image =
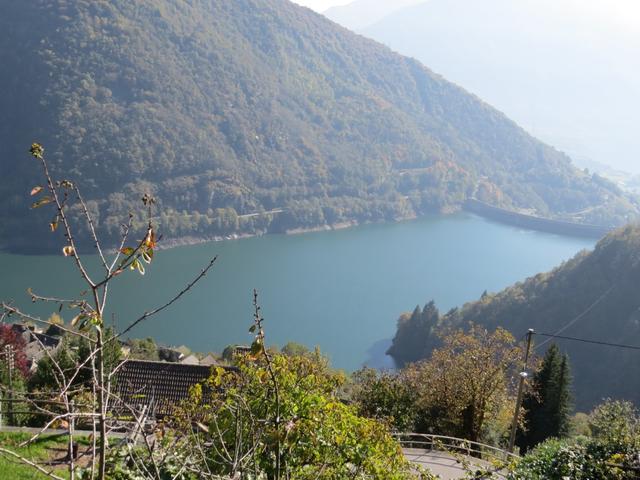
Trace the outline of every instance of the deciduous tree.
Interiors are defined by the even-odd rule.
[[[414,383],[421,386],[418,404],[423,416],[422,427],[455,434],[473,441],[479,441],[487,423],[500,418],[502,413],[513,405],[513,379],[516,366],[522,355],[521,350],[510,333],[500,327],[492,333],[480,327],[472,325],[467,332],[458,330],[442,335],[443,346],[433,351],[430,359],[409,367]]]

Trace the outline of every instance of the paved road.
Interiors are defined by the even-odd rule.
[[[427,468],[433,473],[439,475],[442,480],[454,480],[463,479],[466,472],[463,466],[458,459],[448,453],[421,449],[403,448],[404,456],[412,463]],[[32,434],[38,433],[41,430],[37,428],[1,426],[0,432],[22,432]],[[466,457],[471,465],[475,465],[479,468],[486,468],[488,464],[478,459],[470,457]],[[55,429],[51,429],[46,432],[47,435],[63,435],[67,434],[67,430]],[[93,432],[77,430],[75,436],[89,436]],[[121,438],[125,436],[121,433],[113,432],[109,436]]]
[[[406,459],[413,463],[429,469],[433,473],[439,475],[442,480],[456,480],[465,478],[466,471],[458,459],[448,453],[419,449],[403,448]],[[471,465],[475,465],[479,468],[487,468],[488,464],[480,460],[466,456]]]
[[[271,214],[277,214],[282,213],[286,210],[279,208],[278,209],[274,209],[269,211],[263,212],[258,212],[240,215],[238,215],[238,218],[243,218],[243,219],[255,217],[268,215]]]

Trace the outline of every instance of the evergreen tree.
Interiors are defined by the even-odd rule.
[[[571,377],[568,358],[566,354],[562,356],[557,379],[553,392],[554,396],[552,399],[552,416],[553,424],[555,428],[554,435],[561,438],[569,436],[571,427],[570,418],[572,407],[572,396],[570,391]]]
[[[395,360],[402,365],[420,360],[427,357],[433,345],[431,343],[433,330],[438,324],[440,320],[440,314],[436,306],[434,301],[429,301],[422,310],[418,304],[411,315],[404,314],[399,318],[397,331],[393,341],[392,346],[388,349],[387,354],[392,355]]]
[[[422,321],[425,326],[431,331],[435,327],[436,327],[440,319],[440,314],[435,302],[432,300],[424,306],[422,313]]]
[[[524,398],[523,405],[526,411],[526,431],[520,431],[517,440],[518,445],[523,453],[550,437],[565,437],[569,434],[571,405],[572,400],[570,390],[571,377],[567,356],[560,353],[558,347],[554,344],[548,348],[539,370],[534,374],[532,389]]]
[[[402,314],[398,320],[398,326],[397,331],[390,348],[388,349],[387,354],[392,355],[400,365],[418,360],[423,347],[422,346],[428,334],[424,329],[421,321],[422,313],[421,307],[417,305],[410,316],[408,313]]]

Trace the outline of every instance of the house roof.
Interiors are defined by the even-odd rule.
[[[180,360],[181,365],[182,364],[189,365],[199,365],[200,363],[198,357],[192,354]]]
[[[209,354],[201,360],[199,361],[200,365],[209,366],[215,365],[219,363],[217,359],[210,354]]]
[[[208,378],[211,373],[211,366],[193,365],[178,363],[159,362],[136,360],[127,360],[116,373],[116,390],[119,397],[126,405],[140,411],[143,406],[147,407],[152,415],[163,417],[172,413],[173,408],[183,400],[188,398],[190,388]],[[119,409],[123,408],[121,404]]]
[[[45,349],[51,352],[55,351],[61,343],[61,338],[57,336],[53,336],[34,331],[35,330],[23,324],[18,323],[10,325],[15,333],[21,336],[25,343],[24,351],[28,361],[29,361],[31,370],[35,370],[40,359],[41,359],[46,355]]]
[[[40,333],[31,333],[32,342],[37,342],[40,346],[40,344],[46,348],[55,348],[61,343],[61,338]]]

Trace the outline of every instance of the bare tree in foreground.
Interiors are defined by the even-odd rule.
[[[29,151],[42,167],[45,185],[32,187],[31,196],[40,196],[31,206],[35,209],[48,205],[53,207],[54,212],[49,227],[54,233],[60,226],[66,240],[61,253],[73,262],[87,289],[77,298],[67,299],[50,297],[28,290],[33,302],[47,302],[60,311],[64,308],[73,309],[75,316],[69,325],[55,324],[69,338],[77,339],[85,345],[85,354],[81,360],[72,365],[65,364],[60,357],[41,345],[50,363],[56,386],[53,392],[27,395],[22,398],[44,419],[42,428],[23,445],[35,442],[55,426],[63,426],[68,432],[69,452],[66,461],[70,480],[76,478],[77,466],[75,462],[77,449],[74,436],[75,425],[79,423],[90,424],[93,431],[88,464],[91,479],[104,480],[111,424],[110,405],[119,400],[112,389],[114,376],[121,364],[109,365],[108,349],[118,348],[117,340],[142,322],[156,315],[176,302],[200,281],[214,265],[216,258],[212,259],[189,284],[163,305],[143,313],[117,333],[105,327],[104,314],[109,298],[109,287],[116,277],[128,270],[134,270],[144,275],[146,266],[152,262],[156,250],[157,234],[151,215],[155,200],[147,193],[141,198],[148,214],[146,226],[142,239],[133,244],[129,244],[134,227],[134,216],[130,214],[127,223],[122,225],[122,234],[118,248],[113,254],[108,253],[97,235],[95,223],[77,185],[66,179],[56,179],[52,177],[42,145],[34,142]],[[91,274],[77,242],[76,234],[78,226],[70,220],[68,212],[72,205],[79,206],[100,264],[100,273]],[[55,325],[52,321],[42,319],[22,310],[9,301],[1,301],[0,306],[0,322],[7,321],[11,317],[47,326]],[[51,478],[61,478],[53,469],[40,465],[5,447],[0,447],[0,453],[29,465]],[[12,391],[8,394],[14,399],[17,392]],[[139,412],[131,411],[137,419]],[[154,447],[148,444],[150,452]]]

